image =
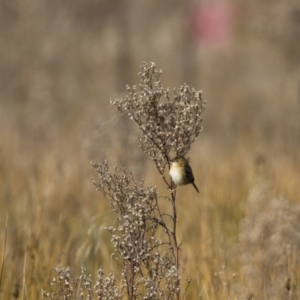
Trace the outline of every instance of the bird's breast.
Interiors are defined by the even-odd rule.
[[[184,181],[183,170],[180,168],[172,167],[169,172],[169,174],[171,177],[173,181],[176,185],[181,185],[185,184]]]

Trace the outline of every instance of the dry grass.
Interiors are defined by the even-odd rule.
[[[1,91],[0,120],[0,267],[2,274],[0,282],[0,299],[42,299],[41,290],[52,291],[51,281],[57,274],[54,268],[69,267],[72,278],[81,276],[81,267],[86,268],[86,274],[92,274],[92,282],[96,284],[97,272],[102,265],[106,275],[118,269],[110,256],[112,249],[109,235],[103,228],[115,223],[114,217],[100,193],[96,192],[90,178],[97,177],[89,161],[101,161],[107,157],[112,164],[118,163],[130,168],[149,185],[155,185],[163,192],[167,193],[154,168],[135,145],[135,129],[122,117],[116,116],[109,107],[109,97],[114,97],[120,88],[113,83],[117,80],[116,26],[112,19],[100,18],[93,13],[101,3],[89,7],[79,3],[75,6],[57,2],[50,11],[36,0],[22,6],[1,4],[2,13],[1,24],[7,24],[4,39],[7,47],[1,47],[0,63],[5,74]],[[177,202],[179,214],[178,236],[182,244],[181,259],[185,278],[191,277],[192,281],[186,299],[299,299],[299,196],[300,192],[299,119],[299,54],[295,49],[299,26],[297,0],[284,7],[261,5],[258,0],[246,6],[239,5],[236,11],[239,27],[231,46],[223,53],[211,53],[201,50],[197,55],[199,82],[197,75],[194,79],[195,88],[201,88],[208,105],[203,121],[204,131],[189,153],[200,195],[195,194],[193,188],[189,186],[179,188]],[[181,18],[175,13],[183,8],[165,5],[159,10],[147,3],[143,16],[147,20],[149,9],[160,17],[159,30],[154,26],[153,31],[143,23],[142,30],[152,34],[153,43],[149,46],[140,41],[138,29],[133,35],[131,76],[143,59],[155,59],[164,70],[163,78],[171,88],[185,81],[181,73],[181,65],[173,62],[182,59],[179,47],[180,35],[174,44],[167,39],[161,45],[155,43],[165,31],[168,35]],[[285,21],[267,26],[278,17]],[[112,14],[106,5],[103,14]],[[127,76],[124,85],[134,77]],[[136,18],[134,25],[142,20]],[[52,12],[55,17],[47,16]]]
[[[184,268],[184,276],[192,277],[192,283],[188,293],[188,299],[233,299],[233,294],[238,299],[252,293],[259,299],[264,293],[272,293],[274,300],[277,292],[284,293],[284,285],[287,280],[291,279],[294,296],[298,295],[297,280],[299,275],[297,258],[299,229],[287,227],[275,214],[283,213],[286,219],[293,219],[294,224],[298,220],[296,203],[300,188],[296,179],[300,174],[300,165],[289,160],[282,154],[270,156],[267,162],[258,165],[255,151],[250,151],[245,142],[238,145],[234,153],[229,149],[216,149],[214,142],[199,142],[199,152],[193,150],[191,154],[195,176],[201,192],[199,197],[189,186],[180,188],[178,196],[178,207],[179,215],[178,236],[182,243],[182,264]],[[114,224],[114,216],[94,188],[88,177],[93,175],[86,156],[75,151],[59,163],[48,153],[37,159],[22,151],[18,146],[17,137],[7,134],[5,141],[1,146],[1,229],[1,245],[4,245],[6,213],[8,217],[6,251],[1,287],[2,299],[18,298],[29,299],[41,299],[41,289],[51,291],[50,281],[55,274],[53,268],[70,266],[72,276],[79,274],[82,265],[96,278],[96,272],[102,265],[105,271],[116,271],[116,267],[110,257],[112,247],[109,236],[104,227]],[[247,203],[249,191],[259,183],[267,181],[274,195],[265,195],[264,189],[251,195]],[[163,188],[163,186],[150,171],[145,174],[147,183]],[[264,246],[260,243],[269,243],[278,234],[288,235],[288,245],[285,239],[279,240],[273,246]],[[267,292],[261,280],[264,276],[268,276],[271,286],[276,286],[275,293]],[[284,206],[267,204],[281,194],[285,195],[290,202],[276,200]],[[267,219],[268,225],[275,230],[265,237],[265,225],[256,222]],[[271,258],[266,262],[268,268],[263,268],[261,255]],[[284,252],[287,246],[291,248],[291,258]],[[258,274],[254,275],[249,274],[249,267],[254,268]],[[253,232],[257,236],[255,240],[246,238]],[[153,170],[147,161],[144,168]],[[271,247],[277,256],[272,259]],[[280,270],[274,265],[280,260]],[[243,226],[251,221],[254,225]],[[243,256],[249,255],[248,262]],[[0,248],[2,256],[4,246]]]

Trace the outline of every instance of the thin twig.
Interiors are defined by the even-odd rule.
[[[22,295],[21,299],[24,300],[24,295],[26,292],[26,250],[25,248],[24,257],[23,272],[23,284],[22,291]]]
[[[1,290],[3,274],[4,266],[5,253],[6,247],[7,233],[8,219],[8,215],[7,213],[6,219],[5,232],[4,237],[4,241],[2,255],[1,263],[0,280],[0,290]]]

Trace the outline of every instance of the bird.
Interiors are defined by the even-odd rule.
[[[188,161],[186,158],[182,157],[178,157],[173,160],[169,171],[169,175],[171,176],[173,182],[178,186],[190,184],[192,184],[198,193],[199,193],[199,191],[195,183],[194,182],[194,177],[191,166],[190,166]]]

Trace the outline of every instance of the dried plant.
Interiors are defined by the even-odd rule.
[[[194,89],[185,84],[178,89],[174,89],[174,96],[170,99],[168,88],[164,88],[160,79],[162,71],[157,69],[154,63],[148,64],[142,64],[140,74],[142,83],[133,87],[127,86],[128,95],[124,98],[111,101],[120,111],[127,114],[138,126],[140,132],[139,141],[139,145],[144,151],[154,162],[157,169],[162,176],[167,165],[170,166],[170,159],[172,154],[178,157],[185,156],[202,129],[201,123],[202,121],[201,115],[205,107],[205,103],[201,97],[203,92]]]
[[[142,180],[136,181],[128,169],[117,167],[111,172],[106,161],[101,164],[93,164],[101,178],[99,183],[93,182],[109,201],[111,209],[118,214],[118,226],[108,228],[112,235],[112,241],[114,248],[113,256],[122,268],[122,287],[130,299],[179,299],[181,294],[180,283],[181,278],[179,253],[180,247],[176,234],[177,216],[175,201],[176,193],[172,182],[164,176],[165,172],[173,157],[185,156],[202,129],[201,124],[201,117],[205,104],[201,97],[201,92],[184,85],[174,91],[174,97],[169,97],[169,90],[164,88],[160,79],[162,71],[157,69],[154,63],[143,63],[141,67],[141,83],[132,87],[127,87],[128,94],[123,98],[110,101],[123,113],[127,114],[131,120],[137,124],[140,134],[138,139],[140,148],[150,157],[168,188],[172,191],[170,197],[161,197],[155,187],[145,188]],[[160,202],[165,200],[169,200],[172,208],[171,214],[162,211]],[[163,232],[165,239],[161,240],[157,237],[159,231]]]
[[[185,156],[202,129],[201,124],[201,116],[205,104],[201,97],[201,91],[197,91],[186,85],[174,90],[174,97],[170,98],[168,89],[163,88],[160,77],[162,72],[157,69],[155,63],[141,65],[141,84],[131,87],[127,87],[128,95],[124,98],[111,101],[121,112],[125,113],[137,124],[140,134],[139,139],[139,145],[154,163],[163,180],[170,190],[170,196],[162,197],[155,187],[145,187],[143,180],[136,180],[129,169],[118,166],[110,170],[107,160],[100,164],[92,163],[100,178],[99,182],[93,181],[97,188],[107,199],[111,209],[117,214],[117,225],[106,228],[111,234],[113,249],[112,257],[120,267],[120,273],[117,278],[112,274],[102,281],[103,271],[99,271],[100,278],[95,288],[89,287],[86,291],[88,299],[93,299],[93,295],[101,299],[120,299],[126,295],[129,300],[141,299],[146,300],[154,299],[167,300],[178,299],[185,293],[181,287],[181,268],[179,255],[180,245],[177,239],[176,228],[177,224],[176,199],[176,191],[170,179],[165,177],[165,171],[174,157]],[[43,292],[43,296],[55,298],[56,294],[73,295],[77,282],[72,282],[68,279],[69,271],[57,270],[60,278],[68,282],[67,286],[55,281],[58,292],[51,295]],[[162,201],[167,201],[171,209],[162,211]],[[86,288],[88,281],[84,273],[80,278],[84,280]],[[62,299],[83,299],[81,298],[67,297]],[[190,282],[188,280],[185,291]],[[115,285],[119,282],[119,288]]]
[[[299,290],[295,287],[296,271],[299,269],[300,263],[299,257],[300,253],[300,206],[290,204],[287,200],[282,197],[275,197],[267,184],[260,184],[253,189],[248,200],[248,211],[246,216],[242,221],[240,225],[239,246],[240,257],[244,272],[245,280],[245,284],[250,294],[259,298],[272,299],[299,299]]]
[[[116,284],[114,276],[111,272],[108,277],[104,277],[104,273],[101,268],[98,272],[98,277],[94,286],[92,284],[91,276],[87,276],[86,271],[83,267],[81,270],[81,275],[75,279],[72,279],[70,272],[70,268],[68,267],[66,268],[54,268],[57,273],[57,277],[53,277],[51,284],[54,288],[54,292],[49,293],[49,292],[42,291],[43,298],[47,299],[56,300],[60,299],[73,300],[81,300],[85,299],[90,300],[94,299],[103,300],[117,300],[122,299],[122,294]]]

